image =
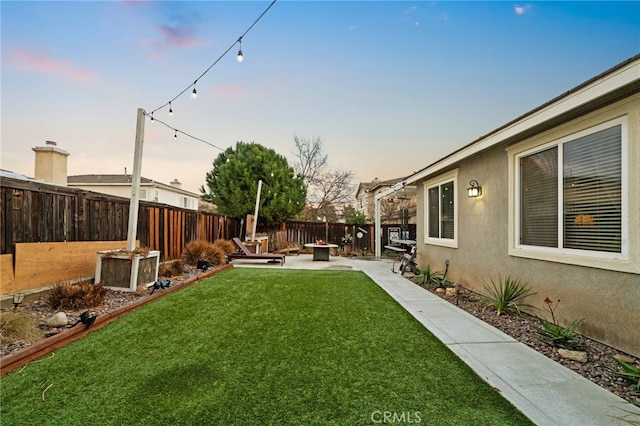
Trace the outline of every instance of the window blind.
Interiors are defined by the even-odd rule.
[[[553,247],[558,247],[558,148],[554,147],[522,158],[520,160],[520,178],[521,183],[520,194],[521,199],[520,206],[520,243],[526,245]]]
[[[563,173],[563,200],[564,248],[612,252],[621,252],[622,216],[621,212],[622,196],[622,163],[621,126],[620,125],[579,138],[563,145],[564,166]]]
[[[448,182],[441,185],[441,238],[450,239],[454,239],[454,182]]]
[[[437,186],[428,189],[428,201],[429,205],[428,209],[428,236],[431,238],[439,238],[440,233],[439,226],[439,187]]]

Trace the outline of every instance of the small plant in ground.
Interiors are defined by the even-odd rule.
[[[163,277],[169,277],[169,278],[182,275],[184,272],[184,266],[180,260],[175,260],[169,263],[164,263],[160,265],[159,270],[159,275]]]
[[[233,253],[237,250],[235,245],[232,241],[223,239],[219,239],[213,242],[213,244],[221,249],[225,254],[229,254]]]
[[[631,383],[629,389],[633,391],[632,394],[638,397],[636,400],[636,405],[640,405],[640,368],[633,364],[624,361],[614,356],[609,357],[614,360],[622,370],[618,370],[612,369],[615,375],[624,379]]]
[[[19,313],[11,312],[2,312],[0,315],[0,343],[4,344],[18,341],[33,342],[40,340],[42,338],[42,334],[38,329],[33,320]]]
[[[518,279],[514,279],[508,276],[503,279],[501,277],[497,284],[491,279],[490,285],[485,283],[484,286],[488,294],[483,295],[491,301],[487,305],[493,307],[497,310],[497,315],[501,315],[504,312],[515,312],[520,313],[520,307],[534,307],[528,304],[518,304],[521,300],[533,294],[527,285]]]
[[[582,345],[580,339],[574,334],[582,319],[574,321],[566,327],[559,325],[555,316],[555,311],[560,303],[559,299],[554,306],[552,301],[548,298],[545,298],[544,303],[551,316],[552,320],[550,321],[541,317],[537,317],[542,327],[542,328],[537,331],[542,335],[542,340],[546,343],[556,347],[572,350],[579,349]]]
[[[195,240],[188,243],[183,250],[182,257],[185,263],[192,265],[196,265],[199,260],[206,260],[212,265],[221,265],[226,263],[226,254],[220,246],[217,246],[213,243],[202,240]]]
[[[434,271],[430,264],[425,267],[418,269],[418,274],[415,279],[417,283],[424,287],[440,287],[444,286],[444,273],[440,271]]]
[[[63,310],[76,310],[94,307],[101,305],[106,297],[108,289],[101,284],[95,284],[88,281],[84,282],[72,284],[71,283],[57,284],[46,294],[46,302],[52,309]]]

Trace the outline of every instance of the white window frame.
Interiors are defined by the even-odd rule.
[[[453,248],[458,248],[458,221],[460,205],[458,196],[459,192],[458,175],[458,168],[446,174],[441,175],[434,179],[425,182],[423,186],[424,200],[424,244],[435,245]],[[453,181],[454,216],[453,220],[454,230],[454,239],[429,237],[429,189],[442,185]],[[439,208],[439,215],[441,211]]]
[[[623,116],[585,129],[528,149],[516,150],[509,149],[509,177],[511,184],[512,203],[510,203],[511,239],[509,254],[515,256],[565,263],[606,268],[616,270],[626,270],[624,266],[629,259],[629,222],[628,217],[629,209],[628,162],[628,130],[627,117]],[[563,168],[562,145],[582,137],[613,127],[621,125],[621,172],[622,176],[621,221],[621,253],[615,253],[563,248],[562,245],[564,229],[563,212]],[[558,247],[535,246],[520,244],[521,199],[520,194],[521,182],[520,159],[553,147],[558,147]]]

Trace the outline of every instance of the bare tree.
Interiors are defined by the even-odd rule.
[[[323,152],[322,143],[321,139],[317,137],[310,139],[301,138],[296,135],[294,139],[296,150],[294,153],[296,159],[293,164],[294,169],[296,173],[303,177],[308,186],[316,183],[318,177],[327,167],[328,155]]]
[[[295,136],[294,140],[296,149],[293,165],[295,171],[304,178],[307,188],[307,211],[317,217],[335,217],[337,210],[342,210],[345,204],[350,203],[353,196],[354,188],[353,182],[354,174],[351,170],[336,170],[328,168],[328,155],[324,153],[321,138],[306,139]]]

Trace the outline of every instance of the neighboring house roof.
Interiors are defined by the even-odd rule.
[[[87,175],[80,175],[68,176],[67,179],[68,185],[73,186],[85,185],[89,186],[94,185],[110,185],[115,186],[132,185],[132,175],[118,174],[89,174]],[[199,198],[199,195],[174,186],[155,181],[141,176],[140,180],[140,184],[146,186],[158,186],[172,191]]]
[[[408,176],[387,190],[376,195],[377,199],[385,196],[410,183],[418,181],[456,164],[464,159],[501,144],[513,143],[544,131],[640,91],[640,54],[628,59],[545,103],[451,153],[420,170]]]
[[[92,174],[87,175],[76,175],[67,177],[68,183],[79,184],[95,184],[114,185],[119,184],[130,185],[132,182],[132,175],[112,175]],[[141,176],[140,181],[141,184],[152,184],[153,180]]]
[[[6,170],[2,169],[0,169],[0,178],[9,178],[18,180],[29,181],[45,183],[44,182],[43,180],[30,177],[21,174]]]
[[[375,179],[370,182],[362,182],[360,183],[356,192],[356,198],[358,198],[362,192],[369,192],[374,191],[382,187],[389,187],[403,180],[402,176],[401,178],[398,178],[386,180],[381,180]]]

